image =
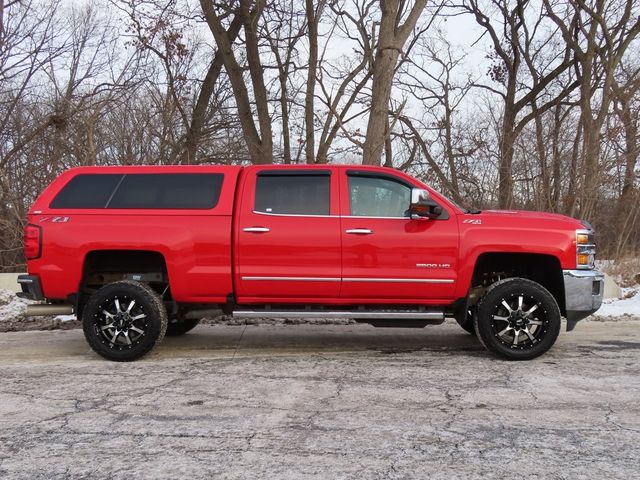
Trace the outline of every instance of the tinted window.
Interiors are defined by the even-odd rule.
[[[350,213],[353,216],[399,217],[409,217],[410,198],[411,194],[411,188],[397,181],[391,179],[376,177],[354,176],[350,175],[348,179],[349,183]]]
[[[130,174],[125,176],[106,208],[117,208],[128,209],[132,208],[153,209],[211,209],[217,204],[220,194],[223,178],[223,174]]]
[[[260,212],[278,214],[324,215],[330,215],[330,175],[293,175],[289,173],[285,175],[258,175],[257,180],[255,203],[255,211]]]
[[[52,208],[103,208],[107,202],[116,186],[123,176],[120,174],[80,174],[71,179],[53,200],[50,206]]]
[[[83,174],[75,177],[63,188],[50,205],[51,208],[108,208],[181,209],[209,209],[214,207],[218,201],[223,181],[223,174]]]

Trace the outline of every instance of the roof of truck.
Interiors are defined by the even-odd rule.
[[[248,165],[244,166],[240,165],[120,165],[98,166],[84,166],[71,168],[65,171],[62,175],[85,173],[104,173],[137,172],[160,172],[171,173],[191,171],[192,172],[206,172],[230,170],[255,169],[341,169],[348,168],[362,170],[398,171],[392,168],[377,166],[370,166],[358,164],[265,164],[261,165]]]

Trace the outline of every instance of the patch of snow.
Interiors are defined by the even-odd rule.
[[[13,321],[24,317],[27,306],[30,302],[24,299],[17,297],[14,292],[7,290],[0,290],[0,321]]]
[[[55,317],[55,320],[62,322],[64,322],[75,321],[77,318],[75,314],[71,314],[69,315],[59,315]]]
[[[616,299],[622,297],[622,290],[616,281],[611,277],[605,273],[603,298],[608,299]]]
[[[621,298],[615,299],[604,299],[602,307],[594,314],[599,317],[640,317],[640,289],[634,288],[623,288]]]

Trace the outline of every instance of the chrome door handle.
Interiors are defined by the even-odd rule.
[[[265,233],[270,231],[270,229],[265,227],[255,226],[257,227],[248,227],[243,229],[244,232],[259,233]]]
[[[367,235],[371,234],[374,232],[372,230],[364,228],[356,228],[354,229],[349,229],[345,231],[348,234]]]

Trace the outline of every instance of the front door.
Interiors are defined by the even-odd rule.
[[[236,253],[236,291],[240,302],[297,302],[339,297],[341,269],[339,198],[339,180],[336,170],[313,168],[265,168],[247,168],[239,216],[236,226],[237,249]]]
[[[405,300],[409,303],[427,300],[447,300],[453,298],[456,278],[456,267],[458,248],[458,232],[455,214],[445,209],[440,218],[432,220],[425,219],[413,220],[409,217],[409,209],[412,184],[404,177],[364,170],[344,170],[341,181],[342,191],[342,218],[341,231],[343,247],[342,263],[343,267],[341,297],[369,302],[399,300]]]

